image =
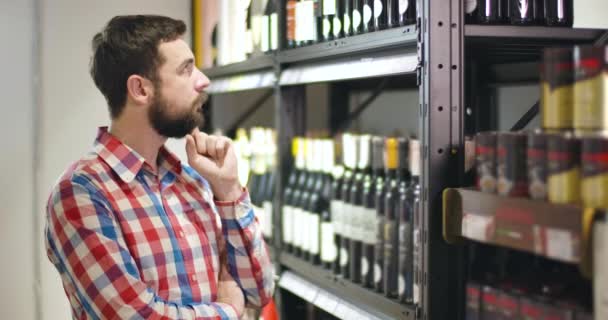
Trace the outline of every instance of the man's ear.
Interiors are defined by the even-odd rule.
[[[130,99],[138,104],[147,104],[153,95],[153,87],[151,81],[141,76],[137,75],[131,75],[127,80],[127,94]]]

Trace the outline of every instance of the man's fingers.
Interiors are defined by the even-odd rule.
[[[217,146],[216,146],[218,138],[214,136],[208,136],[205,142],[206,144],[206,150],[208,155],[213,159],[217,159]]]
[[[187,135],[186,138],[186,150],[187,156],[189,160],[190,161],[194,160],[194,157],[197,153],[197,151],[194,138],[190,135]]]
[[[199,131],[195,134],[193,136],[195,139],[197,149],[198,153],[202,155],[206,155],[208,152],[206,141],[209,138],[206,134]]]

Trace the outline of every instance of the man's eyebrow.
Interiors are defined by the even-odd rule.
[[[194,63],[194,59],[193,58],[189,58],[185,60],[178,66],[177,71],[179,71],[187,65],[193,63]]]

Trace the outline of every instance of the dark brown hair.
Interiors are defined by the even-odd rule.
[[[164,61],[163,57],[159,54],[158,47],[161,42],[172,41],[183,35],[187,28],[183,21],[162,16],[150,15],[129,15],[127,16],[117,16],[111,19],[102,31],[94,36],[92,42],[93,54],[90,64],[90,73],[97,87],[106,98],[112,119],[117,118],[121,113],[126,102],[126,83],[129,76],[137,74],[156,82],[158,81],[157,70]]]

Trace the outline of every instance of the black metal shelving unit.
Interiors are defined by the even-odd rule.
[[[294,49],[285,49],[236,64],[202,70],[213,81],[239,81],[234,79],[248,75],[272,74],[275,78],[261,86],[236,86],[228,90],[218,89],[215,94],[270,87],[274,91],[275,107],[275,124],[278,135],[278,171],[275,198],[274,226],[281,226],[279,209],[282,203],[282,193],[291,164],[290,140],[296,135],[304,134],[306,113],[305,86],[312,83],[331,83],[330,129],[333,133],[338,125],[347,119],[348,108],[344,100],[350,82],[354,88],[417,87],[419,92],[419,134],[422,144],[421,208],[423,220],[421,228],[422,260],[417,267],[421,274],[421,300],[419,306],[407,306],[337,277],[328,271],[281,251],[280,228],[275,228],[272,253],[280,271],[289,278],[288,284],[278,284],[285,290],[292,291],[299,286],[306,287],[303,299],[313,303],[318,300],[311,295],[320,295],[320,307],[342,319],[352,319],[347,311],[327,310],[341,303],[361,309],[380,319],[420,319],[425,320],[464,319],[466,257],[462,246],[448,243],[444,238],[442,194],[445,189],[462,186],[465,178],[464,165],[464,135],[493,128],[492,108],[486,108],[496,91],[491,88],[496,83],[539,81],[537,67],[543,47],[592,42],[603,35],[603,30],[585,30],[566,28],[503,26],[493,25],[465,25],[462,0],[418,0],[418,23],[414,25],[354,36]],[[280,39],[283,32],[285,21],[280,21]],[[281,294],[277,294],[277,304],[281,304]],[[278,15],[283,16],[284,7],[280,7]],[[383,83],[376,78],[389,79]],[[347,73],[358,69],[364,72]]]

